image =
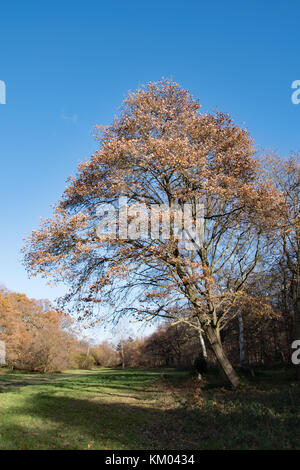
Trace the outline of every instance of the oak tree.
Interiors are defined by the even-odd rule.
[[[119,114],[108,127],[97,127],[98,148],[89,160],[79,166],[77,175],[69,180],[68,185],[51,218],[43,222],[39,230],[33,232],[25,248],[25,261],[30,273],[50,276],[71,286],[66,298],[82,312],[81,316],[95,315],[99,317],[130,315],[139,318],[165,317],[176,323],[187,324],[205,335],[223,371],[233,387],[237,387],[239,380],[222,347],[220,332],[236,314],[235,304],[243,295],[243,288],[248,278],[258,267],[269,250],[269,239],[263,236],[265,228],[272,223],[281,202],[279,195],[264,178],[255,157],[254,144],[247,131],[234,124],[229,115],[221,113],[201,113],[199,102],[177,84],[167,80],[150,83],[127,96]],[[97,208],[103,204],[111,204],[118,213],[119,197],[127,197],[129,224],[127,236],[123,236],[121,221],[116,222],[116,238],[97,237],[96,227],[100,220]],[[143,221],[137,207],[143,208],[144,219],[153,205],[169,209],[170,219],[170,237],[164,237],[160,230],[157,236],[150,236],[148,224],[148,236],[140,236],[129,225],[136,218]],[[193,220],[197,219],[200,206],[204,208],[203,221],[198,238],[184,230],[174,231],[174,220],[188,204]],[[189,246],[181,239],[182,234],[191,241]]]

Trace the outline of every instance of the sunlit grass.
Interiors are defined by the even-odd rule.
[[[204,387],[198,387],[187,373],[168,370],[102,369],[90,371],[65,371],[60,374],[29,374],[1,370],[0,379],[0,449],[7,449],[257,449],[300,448],[299,423],[300,386],[277,373],[273,377],[270,372],[252,381],[243,380],[243,385],[238,392],[231,391],[220,384],[217,388],[209,376]]]

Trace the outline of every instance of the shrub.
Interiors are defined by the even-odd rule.
[[[199,374],[202,374],[206,372],[207,370],[207,362],[203,355],[204,354],[199,354],[195,360],[194,363],[194,371]]]
[[[71,365],[73,368],[82,369],[91,369],[96,365],[94,357],[90,354],[87,354],[83,352],[78,352],[80,353],[75,353],[71,354],[71,359],[70,357]]]

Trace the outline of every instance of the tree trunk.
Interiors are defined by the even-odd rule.
[[[125,361],[124,346],[122,339],[121,341],[121,350],[120,348],[121,353],[122,367],[122,369],[125,369]]]
[[[203,356],[206,361],[207,361],[207,352],[203,336],[201,330],[199,330],[199,340]]]
[[[244,340],[244,327],[242,315],[241,313],[238,314],[239,334],[239,345],[240,361],[240,365],[241,367],[245,367],[246,365],[245,357]]]
[[[219,364],[229,382],[234,389],[238,388],[239,383],[239,379],[236,373],[228,359],[224,351],[222,346],[218,340],[218,337],[213,327],[209,325],[205,327],[205,332]]]
[[[208,358],[207,353],[205,342],[203,336],[200,321],[198,317],[199,333],[199,341],[203,356],[206,361],[207,361]]]
[[[300,281],[298,278],[296,288],[296,300],[294,306],[294,340],[300,340]],[[295,365],[296,371],[297,380],[299,380],[300,382],[300,364],[296,364],[298,365]]]

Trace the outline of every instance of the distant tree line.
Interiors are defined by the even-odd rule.
[[[215,355],[209,344],[197,330],[183,323],[174,324],[170,321],[163,321],[150,336],[142,338],[124,337],[117,345],[106,341],[97,345],[93,345],[84,340],[78,339],[70,317],[63,312],[55,310],[48,300],[39,301],[28,299],[26,295],[10,292],[3,288],[0,292],[0,340],[4,341],[6,348],[6,365],[12,368],[45,373],[61,371],[68,368],[87,369],[95,367],[172,367],[192,370],[199,357],[203,358],[208,366],[216,363]],[[260,279],[256,284],[253,278],[248,286],[253,292],[250,303],[240,306],[239,313],[222,331],[221,339],[228,358],[234,364],[246,368],[257,365],[289,364],[291,353],[290,345],[293,329],[293,316],[289,314],[290,306],[286,304],[286,287],[281,278],[285,274],[280,270],[271,270],[268,276],[265,276],[264,283]],[[269,308],[260,300],[267,297],[271,298]]]

